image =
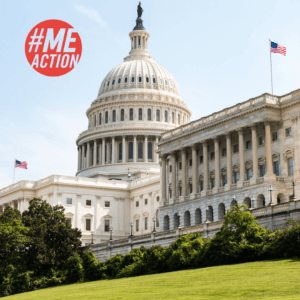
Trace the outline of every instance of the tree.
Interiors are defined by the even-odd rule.
[[[27,269],[34,271],[37,276],[46,275],[51,269],[60,270],[65,270],[69,258],[77,253],[81,253],[81,232],[78,228],[72,229],[64,214],[64,208],[61,206],[52,206],[45,201],[38,198],[34,198],[28,203],[30,204],[28,210],[24,211],[22,215],[22,220],[24,225],[29,228],[28,234],[27,234],[30,239],[26,244],[27,248],[26,253]]]

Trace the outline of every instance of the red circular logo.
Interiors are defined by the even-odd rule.
[[[25,51],[26,57],[30,65],[38,72],[47,76],[61,76],[71,71],[80,60],[82,52],[82,43],[79,35],[70,24],[60,20],[46,20],[36,25],[29,33],[26,39],[25,46]]]

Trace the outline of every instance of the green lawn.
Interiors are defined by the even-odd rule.
[[[234,265],[214,267],[192,270],[173,272],[161,274],[120,279],[97,281],[52,288],[10,296],[4,299],[36,300],[47,299],[73,299],[87,300],[98,299],[198,299],[205,299],[209,300],[216,299],[293,299],[300,299],[300,261],[296,260],[280,260],[278,261],[267,261]]]

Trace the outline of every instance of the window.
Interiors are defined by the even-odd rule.
[[[122,160],[122,143],[119,143],[119,160]]]
[[[172,172],[172,165],[169,166],[169,171]]]
[[[151,109],[148,109],[147,113],[148,112],[147,114],[148,118],[148,121],[151,121]]]
[[[102,123],[102,114],[100,112],[99,117],[99,125],[103,124]]]
[[[183,187],[179,186],[179,196],[182,196],[182,188]]]
[[[170,198],[172,198],[172,189],[170,187],[169,194]]]
[[[105,207],[110,207],[110,201],[105,201]]]
[[[131,159],[133,159],[133,143],[131,142],[130,141],[128,145],[129,147],[128,153],[128,157],[129,161]]]
[[[172,112],[172,124],[176,123],[175,122],[175,119],[174,112]]]
[[[279,166],[279,162],[278,161],[274,161],[276,162],[273,162],[273,172],[276,176],[280,176]]]
[[[163,82],[161,78],[159,80],[161,85]]]
[[[114,85],[115,81],[114,79],[112,82],[112,85]]]
[[[156,121],[160,121],[160,110],[157,109],[156,112]]]
[[[139,108],[139,120],[142,120],[142,115],[143,113],[142,108]]]
[[[72,223],[72,219],[70,218],[66,218],[67,222],[71,225]]]
[[[136,207],[139,207],[139,201],[136,201]]]
[[[110,226],[110,221],[109,220],[105,220],[105,226],[104,230],[105,232],[109,232]]]
[[[204,183],[201,179],[200,184],[200,190],[201,192],[204,188]]]
[[[145,217],[145,230],[149,229],[148,228],[148,217]]]
[[[141,84],[142,80],[142,77],[139,77],[139,81]]]
[[[215,186],[215,178],[211,178],[211,188],[213,189]]]
[[[156,79],[154,77],[153,79],[153,83],[156,83]]]
[[[136,220],[136,231],[139,231],[139,220]]]
[[[103,88],[105,88],[105,84],[104,82]]]
[[[227,175],[223,175],[222,180],[223,178],[223,185],[224,187],[227,183]]]
[[[118,84],[122,83],[121,82],[121,78],[118,79]]]
[[[142,142],[138,142],[138,159],[143,159],[143,143]]]
[[[86,219],[86,231],[90,231],[91,229],[91,219]]]
[[[278,139],[278,137],[277,132],[273,132],[272,135],[272,141],[277,141]]]
[[[248,168],[250,169],[247,169],[247,180],[250,180],[251,179],[253,175],[252,174],[252,168]]]
[[[227,155],[227,151],[226,148],[222,148],[222,155],[223,157]]]
[[[234,183],[237,183],[239,180],[240,179],[239,172],[233,172],[233,179]]]
[[[286,137],[291,136],[291,126],[290,128],[286,128]]]
[[[160,199],[160,198],[158,195],[156,199],[157,201],[158,203]]]
[[[106,111],[105,114],[105,123],[108,123],[108,111]]]
[[[168,122],[168,113],[169,112],[165,111],[165,122]]]
[[[66,203],[68,205],[72,205],[72,199],[71,198],[67,198]]]
[[[293,175],[293,158],[288,158],[288,173],[289,177],[291,175]]]
[[[233,152],[235,153],[239,152],[239,148],[238,144],[234,144],[236,145],[233,145]]]
[[[259,138],[259,145],[263,145],[264,143],[264,137],[262,136],[260,137]]]
[[[192,166],[192,159],[189,159],[189,166]]]
[[[251,141],[246,141],[246,149],[251,149]]]
[[[168,85],[168,83],[166,79],[165,81],[165,85]]]
[[[107,86],[109,86],[110,81],[108,81]]]
[[[86,200],[86,206],[91,206],[92,205],[92,201],[90,200]]]
[[[193,191],[193,188],[192,183],[189,183],[189,189],[190,195]]]
[[[148,84],[149,80],[149,77],[146,77],[146,81]]]
[[[131,82],[133,83],[135,79],[134,77],[131,77]]]
[[[127,79],[128,80],[126,76],[125,78],[125,83],[127,83]]]
[[[179,170],[183,169],[182,168],[182,162],[179,162]]]
[[[148,203],[148,199],[145,199],[145,205],[149,204]]]
[[[211,160],[214,160],[215,158],[215,152],[211,152],[210,155]]]
[[[152,148],[152,142],[148,142],[148,159],[152,160],[153,159]]]
[[[263,177],[265,174],[265,165],[260,165],[260,177]]]
[[[130,108],[130,118],[128,119],[133,120],[133,108]]]
[[[125,117],[124,119],[124,109],[121,109],[121,121],[124,121]]]
[[[113,110],[113,122],[116,122],[116,110]]]
[[[96,114],[94,117],[94,126],[97,126],[96,121]]]
[[[180,114],[178,114],[178,125],[182,125],[180,123]]]
[[[203,155],[201,155],[199,159],[201,165],[202,162],[203,164]]]

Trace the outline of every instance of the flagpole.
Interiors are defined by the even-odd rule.
[[[13,180],[13,184],[15,181],[15,157],[14,159],[14,167]]]
[[[271,50],[271,41],[269,38],[270,53],[270,64],[271,78],[271,86],[272,96],[273,94],[273,82],[272,69],[272,65]]]

